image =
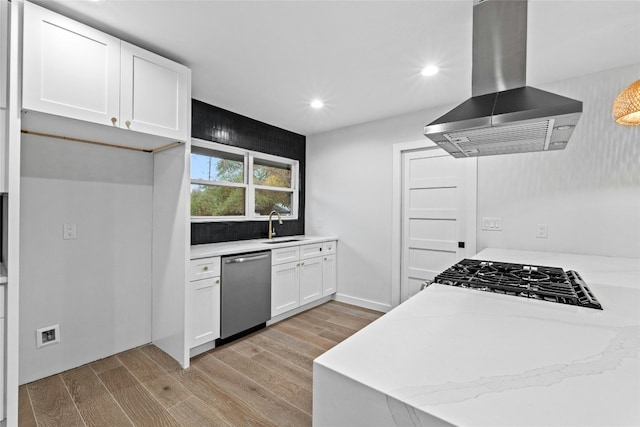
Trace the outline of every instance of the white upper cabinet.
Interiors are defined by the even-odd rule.
[[[112,126],[112,118],[119,119],[120,77],[120,40],[38,6],[25,2],[24,7],[23,70],[23,108]]]
[[[23,67],[23,109],[36,111],[185,141],[189,138],[188,119],[190,72],[188,68],[36,5],[25,2],[24,14]]]
[[[189,70],[185,67],[172,61],[128,43],[121,41],[121,84],[120,117],[124,121],[120,125],[136,131],[159,135],[181,140],[185,140],[189,135],[185,136],[189,98],[188,94]]]

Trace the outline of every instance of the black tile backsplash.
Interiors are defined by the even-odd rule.
[[[305,178],[306,137],[205,103],[192,99],[192,137],[255,151],[299,160],[299,209],[298,220],[284,220],[281,226],[274,220],[277,237],[304,234]],[[268,228],[266,221],[230,221],[224,222],[191,223],[191,245],[262,238],[267,238]]]

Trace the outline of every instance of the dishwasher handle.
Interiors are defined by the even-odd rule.
[[[228,259],[225,259],[224,262],[226,264],[242,263],[247,262],[254,261],[262,259],[265,259],[269,257],[269,253],[265,253],[263,254],[259,254],[254,256],[248,255],[250,256],[245,256]]]

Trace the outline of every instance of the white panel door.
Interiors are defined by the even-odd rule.
[[[315,257],[317,258],[306,259],[300,263],[300,305],[303,305],[318,299],[322,297],[323,291],[323,257]]]
[[[272,266],[271,302],[271,316],[273,317],[298,307],[299,305],[299,261],[291,262]]]
[[[438,274],[461,259],[475,254],[475,199],[476,159],[455,159],[438,147],[403,153],[402,228],[402,253],[401,302],[418,292],[422,283],[426,280],[431,280]]]
[[[102,124],[113,125],[112,118],[116,120],[119,116],[120,78],[120,40],[31,3],[24,2],[23,77],[23,108]]]
[[[337,275],[336,266],[336,254],[326,255],[323,259],[323,275],[322,279],[323,283],[323,296],[331,295],[336,292]]]
[[[121,41],[121,82],[122,88],[120,108],[121,127],[184,141],[189,137],[190,129],[187,129],[189,105],[188,87],[190,71],[187,67],[128,43]]]
[[[189,282],[190,317],[190,333],[189,346],[192,348],[214,340],[220,337],[220,277],[206,279]]]

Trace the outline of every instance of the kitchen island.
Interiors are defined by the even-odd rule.
[[[559,267],[578,272],[602,305],[603,310],[529,299],[437,284],[433,284],[314,361],[313,381],[313,426],[422,426],[426,425],[491,426],[640,426],[640,263],[638,259],[616,258],[494,249],[485,249],[473,258],[487,260]]]

